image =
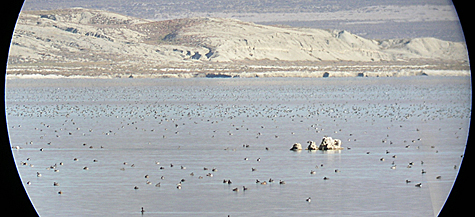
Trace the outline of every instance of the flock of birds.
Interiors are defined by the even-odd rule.
[[[440,103],[437,94],[443,94],[432,86],[413,86],[424,94],[413,99],[404,94],[412,91],[405,86],[363,85],[355,85],[347,88],[336,84],[324,87],[283,85],[279,88],[267,89],[259,85],[251,86],[246,89],[227,83],[227,86],[183,86],[178,88],[174,86],[134,86],[130,88],[111,87],[57,88],[33,89],[7,89],[7,117],[16,124],[9,124],[13,149],[37,149],[38,153],[31,152],[31,156],[25,159],[16,159],[20,165],[34,167],[32,159],[41,157],[40,152],[46,152],[51,149],[70,147],[92,150],[112,150],[116,148],[107,141],[120,141],[123,135],[151,138],[166,143],[180,141],[180,138],[203,138],[226,151],[254,148],[252,143],[262,144],[272,140],[271,144],[258,146],[262,151],[277,150],[287,150],[295,140],[307,140],[302,135],[311,135],[316,141],[325,135],[331,135],[342,140],[346,151],[351,151],[360,145],[360,140],[372,133],[365,130],[353,130],[346,128],[344,124],[360,123],[368,127],[381,122],[388,126],[385,132],[401,129],[407,130],[405,124],[412,126],[411,122],[424,123],[432,121],[451,119],[461,123],[452,137],[463,140],[466,135],[466,125],[470,117],[469,103],[461,99],[468,98],[465,92],[455,96],[446,103]],[[158,160],[153,162],[162,174],[152,183],[150,173],[143,174],[143,183],[134,185],[129,188],[136,191],[141,189],[141,184],[150,185],[160,188],[171,183],[177,189],[185,189],[188,179],[212,178],[220,168],[203,166],[201,171],[189,171],[186,165],[176,165],[172,162],[163,163]],[[429,147],[424,141],[419,128],[409,130],[412,137],[402,138],[394,138],[389,135],[372,135],[382,139],[377,142],[389,148],[375,156],[373,150],[365,150],[364,154],[374,156],[374,161],[389,162],[388,169],[395,170],[402,166],[396,163],[398,155],[391,153],[391,147],[403,146],[407,149],[416,149]],[[36,177],[40,178],[46,173],[44,169],[57,173],[66,164],[83,161],[78,157],[63,160],[58,157],[53,164],[45,168],[37,168]],[[252,190],[251,183],[235,187],[230,177],[213,182],[231,186],[230,191],[236,192]],[[165,172],[172,168],[187,171],[181,174],[188,174],[177,180],[168,180]],[[286,180],[280,179],[255,179],[255,185],[286,184]],[[422,159],[420,162],[411,161],[402,167],[411,168],[418,164],[422,175],[427,173]],[[100,158],[88,159],[81,169],[87,171],[94,167],[94,163],[101,162]],[[117,166],[117,170],[124,171],[135,168],[135,163],[125,161]],[[36,136],[25,141],[18,135],[26,132]],[[325,165],[319,164],[309,171],[309,175],[317,175],[317,170]],[[413,183],[415,187],[421,188],[423,183],[405,179],[405,184]],[[87,136],[100,140],[90,144],[82,142]],[[186,149],[190,146],[175,144],[174,149]],[[44,93],[40,98],[33,98],[29,95],[33,92],[37,97],[40,90]],[[431,145],[432,153],[438,153],[437,146]],[[355,90],[363,94],[363,101],[361,95],[351,96]],[[258,168],[251,165],[250,171],[258,173]],[[61,183],[54,181],[51,185],[60,188]],[[302,197],[306,202],[311,203],[312,197]],[[263,125],[249,120],[265,120]],[[389,93],[399,91],[398,99]],[[30,123],[19,123],[28,119],[35,119]],[[345,172],[339,168],[334,168],[335,173]],[[442,180],[442,175],[436,175],[433,179]],[[259,158],[253,159],[258,163],[265,159]],[[330,176],[324,176],[322,180],[330,180]],[[27,179],[27,186],[35,183]],[[221,145],[223,140],[228,141],[226,146]],[[62,190],[58,189],[57,194],[65,194]],[[113,98],[107,96],[111,93],[115,94]],[[451,165],[455,171],[458,165]],[[103,125],[98,120],[108,122]],[[251,160],[245,156],[244,161]],[[146,212],[142,206],[141,213]],[[154,147],[149,143],[147,147]]]

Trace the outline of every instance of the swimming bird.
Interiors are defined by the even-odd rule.
[[[238,192],[239,191],[239,187],[238,189],[237,187],[233,189],[233,191]]]
[[[329,178],[328,177],[324,177],[323,180],[328,180]]]
[[[406,183],[410,183],[411,181],[407,179],[405,181]]]
[[[419,189],[422,185],[422,183],[418,183],[414,185],[416,186],[414,187],[419,187]]]
[[[311,201],[311,197],[309,197],[305,200],[310,203]]]
[[[281,184],[286,184],[285,181],[281,180],[280,179],[279,184],[283,185]]]
[[[243,191],[249,190],[248,189],[248,188],[244,186],[243,187]]]

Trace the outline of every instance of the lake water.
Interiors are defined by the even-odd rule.
[[[23,184],[40,216],[141,216],[141,206],[145,211],[144,216],[295,216],[321,215],[330,216],[434,216],[438,214],[452,188],[465,149],[471,112],[471,85],[469,77],[393,77],[389,78],[303,78],[195,79],[8,79],[6,90],[6,112],[11,145],[21,147],[12,150]],[[339,151],[289,151],[296,141],[306,147],[308,139],[319,143],[324,135],[340,139],[344,149]],[[266,185],[256,183],[256,179],[269,182]],[[231,185],[222,181],[231,180]],[[181,189],[176,188],[181,181]]]

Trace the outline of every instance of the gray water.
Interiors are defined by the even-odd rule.
[[[6,95],[7,119],[11,144],[21,149],[12,149],[20,175],[30,198],[41,216],[139,216],[144,206],[145,216],[300,216],[314,215],[337,216],[434,216],[438,214],[452,188],[465,149],[471,110],[471,85],[469,77],[407,77],[403,78],[312,78],[194,79],[11,79],[7,81]],[[305,148],[308,140],[319,142],[325,135],[342,140],[343,151],[288,151],[293,143],[300,142]],[[268,181],[267,185],[257,184],[255,180]],[[225,184],[222,180],[232,180],[232,184]],[[183,179],[180,190],[176,185]],[[281,179],[287,184],[278,184]]]

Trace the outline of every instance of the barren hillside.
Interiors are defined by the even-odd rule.
[[[389,76],[420,74],[420,70],[468,70],[467,53],[464,43],[445,41],[433,38],[424,38],[389,40],[369,40],[345,31],[269,26],[223,18],[191,18],[161,21],[146,20],[98,10],[76,8],[62,10],[21,12],[13,38],[10,52],[8,74],[41,74],[123,76],[130,74],[146,76],[180,75],[185,77],[209,74],[230,74],[243,77],[245,73],[263,73],[267,76],[289,73],[320,76],[326,71],[340,71],[332,75],[348,76],[374,73],[390,69]],[[340,73],[345,70],[352,73]]]

